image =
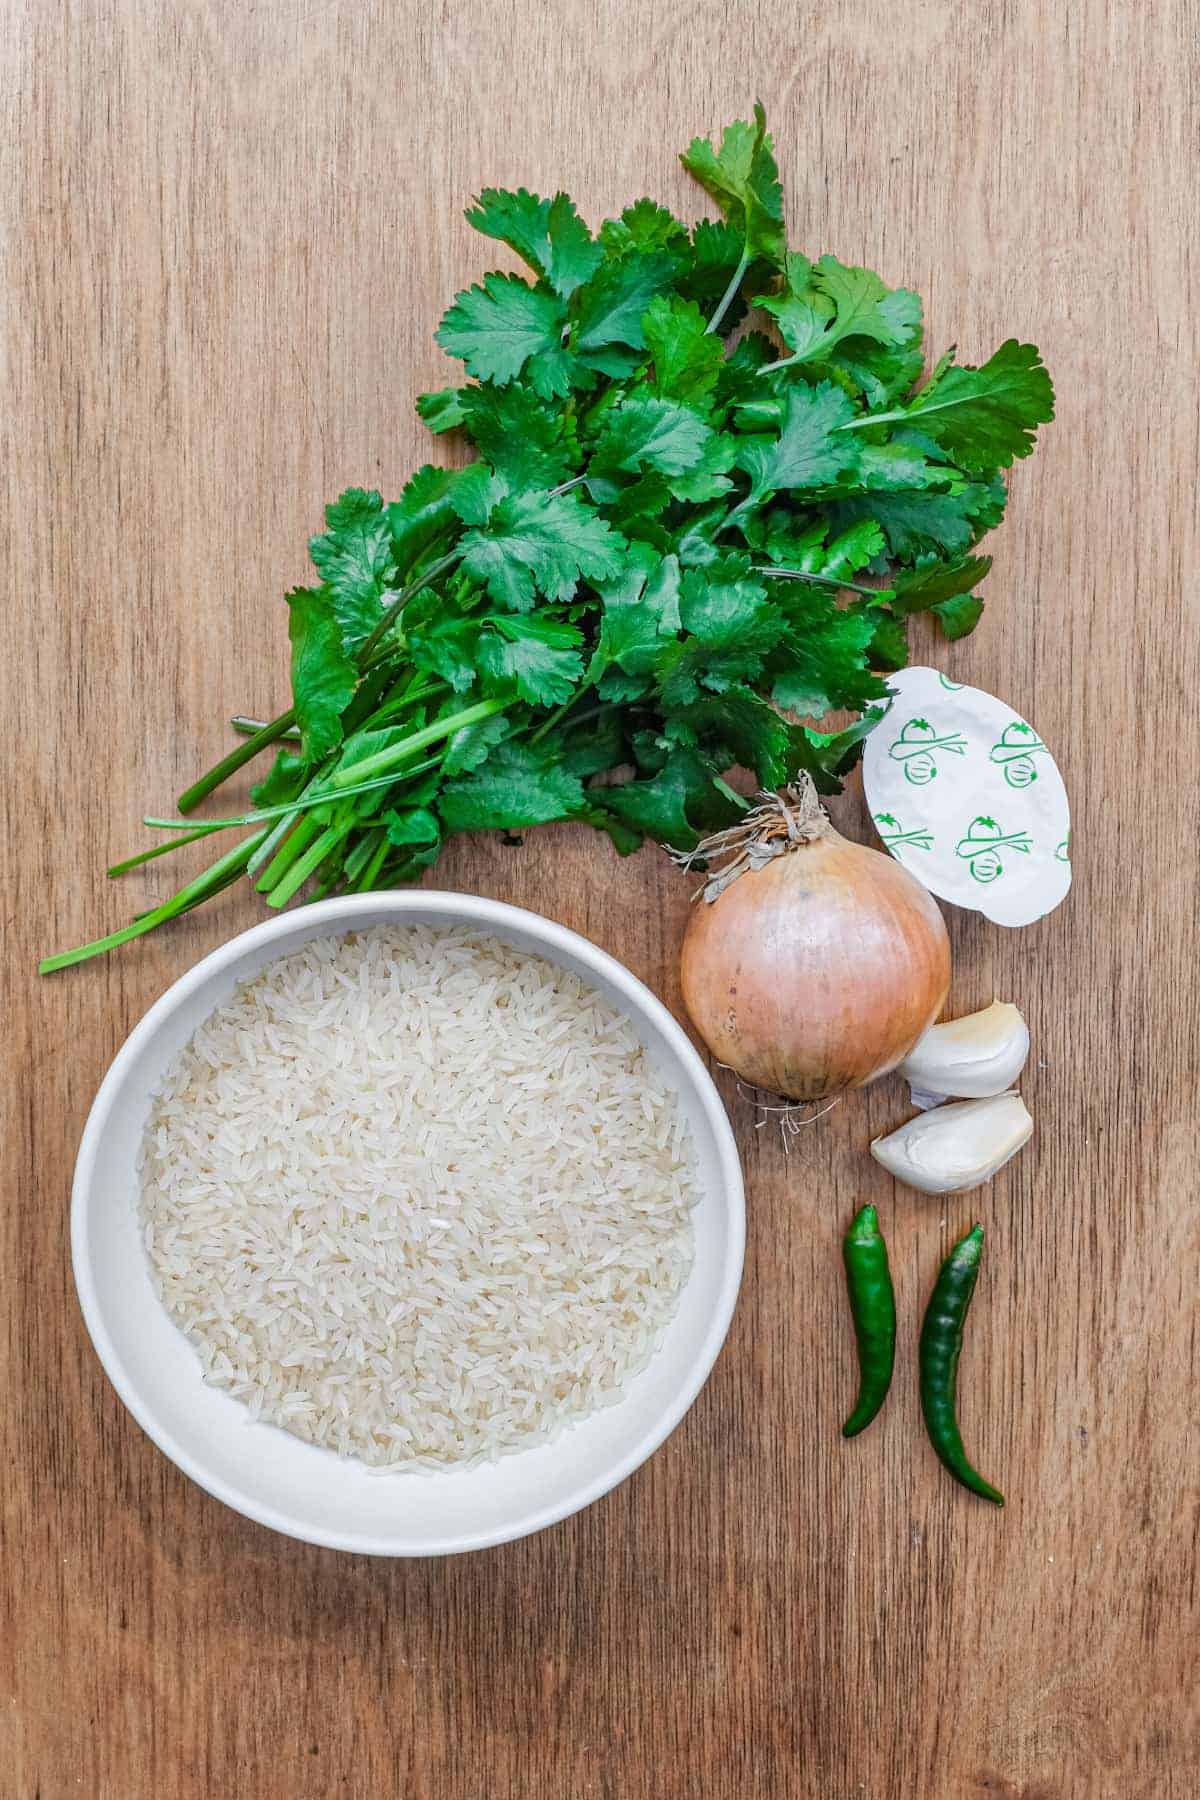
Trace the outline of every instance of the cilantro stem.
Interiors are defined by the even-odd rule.
[[[351,788],[358,782],[396,767],[414,752],[502,711],[511,702],[497,698],[479,702],[455,714],[436,720],[429,725],[409,735],[396,744],[335,772],[329,779],[330,789],[335,790],[327,795],[328,799],[343,798],[342,790]]]
[[[894,410],[875,413],[868,413],[834,427],[834,431],[858,430],[872,427],[877,425],[908,420],[912,416],[907,409],[894,409]],[[937,410],[932,407],[923,410]]]
[[[192,905],[208,898],[241,871],[263,834],[258,833],[234,847],[195,880],[187,884],[168,900],[144,914],[128,926],[89,943],[43,960],[39,965],[39,974],[48,974],[74,965],[124,944],[191,909]]]
[[[205,823],[173,839],[130,857],[107,869],[108,878],[113,879],[168,853],[212,834],[213,830],[218,828]]]
[[[327,827],[267,894],[267,904],[276,909],[282,908],[328,856],[353,829],[353,821]]]
[[[230,722],[232,728],[242,736],[252,736],[267,729],[270,722],[256,719],[241,715],[235,715]],[[299,729],[293,726],[280,735],[290,741],[299,741],[300,735]]]
[[[571,491],[586,481],[588,477],[586,473],[577,476],[548,491],[547,497],[552,498],[561,496]]]
[[[794,355],[779,359],[773,362],[760,365],[756,373],[759,375],[763,375],[781,370],[791,366],[800,359]]]
[[[385,832],[375,848],[361,876],[355,883],[355,891],[362,892],[371,890],[375,885],[382,867],[391,848]]]
[[[714,538],[721,535],[737,522],[740,516],[749,511],[761,501],[761,496],[752,492],[744,497],[731,511],[712,534]]]
[[[550,713],[542,723],[531,735],[528,741],[532,745],[537,743],[559,724],[579,698],[580,694],[573,694]]]
[[[445,554],[399,591],[381,616],[358,652],[360,667],[365,668],[372,653],[396,621],[408,600],[458,561],[462,552],[456,549]]]
[[[879,599],[885,599],[891,590],[876,588],[839,577],[769,565],[754,565],[751,572],[771,579],[795,580],[839,590],[846,590]]]
[[[335,866],[326,875],[303,904],[315,904],[343,885],[342,878],[344,871],[339,869]]]
[[[748,248],[743,253],[724,293],[706,327],[706,335],[716,332],[737,295],[739,288],[750,264],[750,256]]]
[[[293,801],[218,820],[205,821],[206,832],[278,821],[283,824],[308,809],[325,806],[405,782],[439,765],[442,759],[440,754],[418,761],[410,766],[363,782],[335,794],[325,789],[310,789]],[[147,828],[172,830],[179,826],[180,820],[145,816],[142,822]]]
[[[343,865],[343,873],[348,881],[355,881],[366,864],[371,860],[380,840],[386,838],[383,827],[377,826],[363,831],[356,844],[346,854]]]
[[[264,893],[271,893],[313,838],[319,834],[321,827],[310,813],[306,813],[284,839],[256,883],[257,891]]]
[[[279,818],[264,836],[262,841],[247,863],[247,875],[254,876],[258,870],[275,852],[290,827],[292,814]]]
[[[572,707],[585,697],[585,691],[576,694],[556,708],[530,736],[527,742],[531,745],[536,744],[565,718]],[[571,729],[588,722],[613,710],[612,704],[603,702],[593,706],[570,720]]]
[[[262,750],[282,738],[295,738],[297,723],[294,706],[265,724],[239,718],[233,721],[236,730],[253,727],[245,740],[180,795],[177,803],[181,813],[187,814]],[[455,550],[442,557],[399,592],[380,618],[358,653],[359,666],[365,670],[371,653],[395,621],[408,600],[458,559],[460,552]]]
[[[295,708],[289,708],[275,719],[256,731],[180,795],[177,803],[181,813],[187,814],[227,779],[262,750],[288,733],[296,724]]]
[[[417,670],[408,689],[382,704],[364,723],[364,729],[377,729],[387,724],[445,684],[425,676]]]

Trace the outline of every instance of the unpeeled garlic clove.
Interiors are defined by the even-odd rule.
[[[1002,1095],[1018,1078],[1027,1060],[1030,1040],[1027,1024],[1016,1005],[995,1001],[989,1006],[965,1017],[930,1027],[897,1070],[910,1082],[914,1104],[928,1109],[947,1097],[978,1098]]]
[[[940,1194],[964,1191],[987,1181],[1029,1140],[1033,1130],[1033,1120],[1018,1093],[1006,1093],[998,1096],[948,1103],[921,1114],[890,1134],[871,1142],[871,1154],[899,1180],[925,1193]]]

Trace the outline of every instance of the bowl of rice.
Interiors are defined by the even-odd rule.
[[[531,912],[468,894],[409,891],[332,899],[262,923],[213,953],[171,986],[130,1035],[103,1081],[83,1132],[72,1195],[72,1255],[82,1313],[104,1369],[139,1425],[182,1470],[227,1505],[280,1532],[327,1547],[391,1557],[450,1554],[499,1544],[544,1528],[595,1501],[645,1461],[687,1413],[718,1355],[736,1302],[745,1240],[741,1165],[724,1107],[702,1061],[669,1011],[624,966],[574,932]]]

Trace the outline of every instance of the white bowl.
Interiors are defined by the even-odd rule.
[[[234,1509],[276,1530],[321,1545],[369,1554],[410,1556],[460,1553],[515,1539],[559,1521],[597,1499],[643,1463],[681,1420],[702,1387],[724,1340],[738,1291],[744,1250],[744,1197],[738,1154],[722,1102],[696,1051],[663,1005],[623,966],[579,935],[536,914],[488,899],[448,892],[409,891],[330,900],[270,920],[233,939],[176,981],[134,1029],[107,1073],[86,1123],[73,1182],[72,1262],[83,1315],[101,1362],[123,1401],[148,1435],[186,1474]],[[388,922],[471,925],[579,972],[629,1018],[648,1053],[679,1094],[694,1136],[702,1194],[694,1213],[695,1263],[662,1346],[618,1403],[569,1428],[553,1443],[462,1472],[380,1476],[268,1424],[251,1422],[243,1405],[202,1382],[197,1354],[170,1319],[153,1289],[136,1216],[138,1148],[152,1095],[167,1065],[210,1011],[265,965],[315,937]]]

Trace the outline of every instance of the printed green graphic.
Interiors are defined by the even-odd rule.
[[[912,785],[924,786],[938,775],[937,755],[942,754],[965,755],[968,741],[960,734],[955,732],[940,737],[926,719],[914,718],[906,722],[889,751],[890,758],[903,765],[905,779]]]
[[[952,680],[940,672],[938,678],[941,686],[946,690],[952,692],[961,691],[965,684],[959,683]]]
[[[1006,835],[995,819],[985,815],[979,815],[972,820],[965,835],[956,846],[956,855],[967,860],[973,878],[983,884],[990,884],[1004,873],[1004,863],[999,853],[1003,849],[1029,855],[1032,845],[1028,833],[1024,831]]]
[[[1055,855],[1056,860],[1068,864],[1070,863],[1070,849],[1071,835],[1069,832],[1067,836],[1056,848]]]
[[[891,851],[902,844],[926,851],[931,849],[934,841],[932,831],[923,828],[905,831],[896,816],[886,812],[874,816],[874,822],[878,833],[885,847]]]
[[[1025,788],[1038,778],[1033,758],[1039,753],[1048,753],[1045,746],[1031,727],[1021,721],[1015,721],[1006,727],[999,741],[991,748],[990,761],[1002,766],[1005,782],[1015,789]]]

